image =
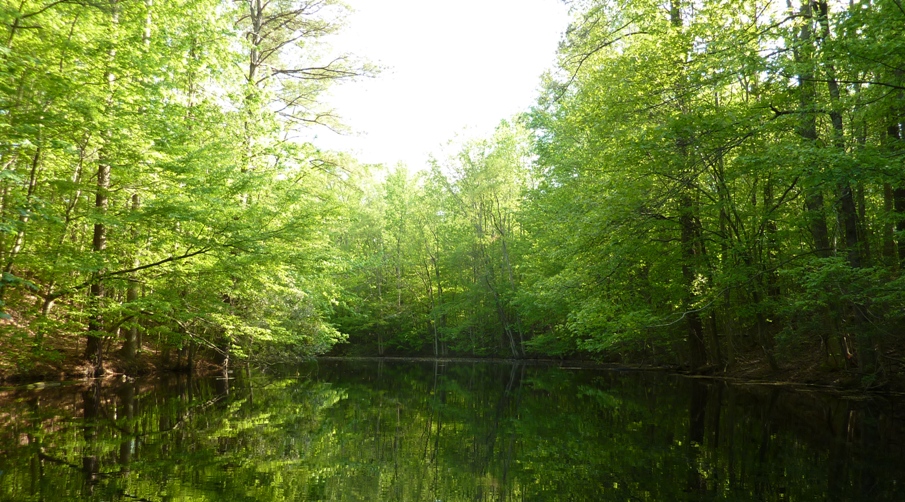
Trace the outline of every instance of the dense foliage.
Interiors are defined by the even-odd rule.
[[[365,234],[346,231],[342,236],[354,264],[344,278],[347,302],[335,321],[357,341],[406,350],[504,355],[593,353],[678,363],[696,368],[721,367],[753,353],[775,368],[801,351],[816,351],[827,367],[860,368],[868,382],[884,372],[903,325],[905,238],[905,8],[896,0],[843,2],[700,1],[599,0],[573,3],[575,20],[563,40],[558,67],[549,75],[537,106],[515,125],[503,124],[494,138],[465,145],[458,154],[437,161],[428,176],[413,180],[396,171],[365,197],[352,220]]]
[[[533,110],[500,125],[492,137],[461,142],[416,175],[403,167],[363,166],[298,139],[300,127],[333,120],[317,99],[329,83],[366,73],[368,69],[318,43],[338,27],[343,8],[329,0],[221,3],[215,0],[68,2],[27,0],[3,3],[0,60],[0,256],[4,338],[31,346],[18,363],[54,356],[59,340],[82,338],[91,368],[100,368],[104,351],[119,349],[128,359],[143,347],[176,350],[189,361],[200,347],[222,357],[320,354],[348,335],[348,352],[499,356],[591,354],[681,364],[693,369],[722,368],[754,354],[775,370],[797,355],[811,355],[829,368],[858,368],[868,385],[898,364],[905,299],[905,8],[900,0],[821,1],[589,0],[570,2],[574,18]]]
[[[325,228],[337,207],[330,190],[336,168],[311,145],[294,139],[301,125],[330,122],[330,113],[320,108],[316,97],[332,82],[369,71],[351,58],[324,50],[319,40],[337,30],[345,9],[331,0],[255,2],[116,0],[96,2],[29,0],[3,3],[0,12],[0,164],[0,264],[3,268],[0,296],[7,321],[3,327],[5,344],[33,347],[12,362],[25,369],[36,359],[54,357],[60,347],[80,343],[91,371],[101,371],[105,352],[119,349],[128,360],[142,347],[177,350],[188,361],[200,347],[223,358],[282,348],[303,355],[325,350],[342,336],[323,320],[330,263]]]

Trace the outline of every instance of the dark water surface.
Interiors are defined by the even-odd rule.
[[[182,377],[166,380],[0,392],[0,500],[178,501],[284,501],[305,500],[368,501],[513,501],[834,500],[905,501],[905,402],[882,398],[851,400],[813,392],[794,392],[777,387],[735,386],[657,373],[578,369],[499,363],[320,362],[280,373],[225,380]]]

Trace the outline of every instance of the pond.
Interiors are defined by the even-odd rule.
[[[225,380],[184,376],[158,380],[6,390],[0,393],[0,500],[228,501],[475,501],[872,500],[905,500],[905,409],[901,400],[877,397],[856,400],[774,386],[742,386],[660,373],[485,362],[322,361],[293,368]]]

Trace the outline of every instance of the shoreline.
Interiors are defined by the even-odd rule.
[[[787,388],[791,390],[830,393],[849,396],[905,396],[905,387],[899,378],[892,378],[882,386],[866,387],[859,384],[861,375],[851,370],[815,371],[796,371],[792,368],[783,368],[774,373],[758,365],[739,366],[724,370],[706,368],[695,373],[679,366],[606,362],[589,359],[461,357],[389,356],[327,356],[314,356],[313,361],[363,361],[397,363],[516,363],[543,366],[554,366],[569,370],[629,371],[662,372],[693,379],[723,382],[734,385],[767,386]],[[223,369],[211,361],[203,359],[196,360],[194,369],[175,365],[171,362],[163,361],[159,354],[149,353],[128,363],[114,357],[107,361],[104,376],[90,378],[83,362],[70,360],[21,372],[0,372],[0,390],[38,388],[93,382],[111,382],[125,378],[137,378],[185,374],[207,376],[219,374]]]

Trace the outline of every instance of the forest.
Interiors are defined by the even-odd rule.
[[[902,0],[573,0],[555,66],[542,78],[535,106],[516,117],[503,117],[493,135],[462,142],[421,166],[366,165],[347,153],[320,149],[310,130],[343,127],[321,97],[332,85],[375,75],[379,70],[366,61],[331,49],[330,36],[342,28],[346,7],[335,0],[1,0],[0,18],[0,375],[51,374],[70,367],[87,376],[146,371],[151,363],[173,368],[296,360],[327,353],[335,355],[592,359],[709,372],[758,365],[773,373],[796,366],[850,375],[863,387],[881,386],[905,374],[905,11]]]

